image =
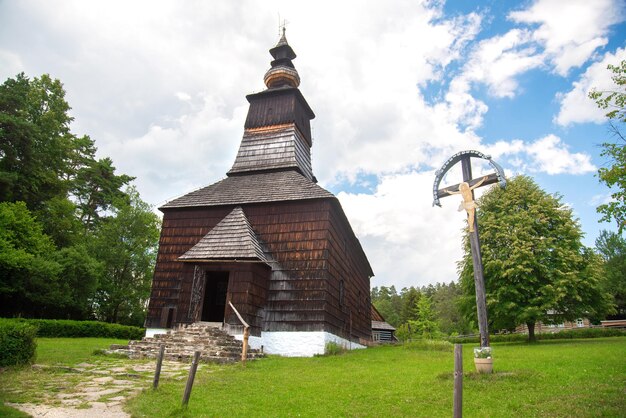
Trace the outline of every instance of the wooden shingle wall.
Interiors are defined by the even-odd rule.
[[[346,218],[338,202],[334,201],[332,206],[329,233],[329,276],[328,281],[331,298],[327,311],[327,320],[335,329],[340,329],[342,335],[351,335],[351,339],[371,340],[370,278],[373,274],[365,255]]]
[[[246,207],[245,212],[259,237],[264,243],[268,252],[275,261],[270,281],[264,331],[321,331],[325,329],[325,314],[327,295],[327,287],[326,283],[328,251],[327,232],[329,215],[327,200],[307,200],[270,205],[257,205]]]
[[[183,254],[193,246],[232,210],[232,206],[209,209],[189,209],[167,210],[164,214],[158,252],[152,286],[151,294],[145,327],[162,328],[161,317],[163,308],[176,305],[176,323],[186,323],[189,307],[191,287],[193,282],[194,265],[178,261],[177,258]]]
[[[310,199],[288,202],[242,205],[244,212],[272,262],[270,267],[260,263],[203,263],[202,268],[215,271],[229,270],[229,298],[252,327],[253,336],[260,331],[326,331],[348,338],[351,332],[353,339],[371,339],[371,316],[368,302],[370,267],[336,199]],[[193,277],[193,265],[177,261],[177,257],[187,251],[232,210],[233,205],[198,209],[169,209],[165,211],[160,246],[146,326],[159,327],[163,307],[174,300],[177,310],[176,323],[190,322],[188,315]],[[227,308],[225,320],[233,325],[238,324]],[[340,281],[344,282],[344,299],[340,301]]]

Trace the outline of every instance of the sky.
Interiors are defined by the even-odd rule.
[[[286,37],[298,56],[294,61],[301,78],[300,89],[317,116],[313,121],[313,168],[321,186],[337,195],[376,273],[371,286],[419,286],[456,280],[466,214],[458,212],[459,196],[442,199],[442,208],[431,206],[435,172],[455,151],[476,150],[489,155],[510,175],[529,174],[548,193],[559,193],[581,224],[585,245],[592,246],[601,229],[616,230],[614,224],[599,222],[596,206],[610,199],[610,190],[598,182],[597,169],[608,164],[598,144],[611,139],[604,115],[586,95],[592,87],[603,90],[612,87],[607,65],[626,59],[626,6],[621,0],[445,1],[230,1],[138,1],[0,0],[0,77],[2,81],[21,72],[32,78],[47,73],[63,82],[73,118],[72,132],[95,139],[99,157],[111,156],[119,173],[131,174],[143,199],[155,208],[176,197],[224,178],[237,153],[248,107],[245,95],[264,90],[263,77],[272,59],[268,51],[279,40],[279,22],[286,21]],[[443,180],[452,185],[461,177],[458,166]],[[489,172],[488,167],[476,160],[475,175]]]

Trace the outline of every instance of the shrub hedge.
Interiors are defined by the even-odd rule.
[[[559,332],[551,333],[536,333],[535,335],[537,340],[573,339],[595,338],[619,336],[626,336],[626,330],[611,328],[580,328],[578,329],[564,330]],[[490,342],[523,342],[528,340],[528,334],[514,333],[509,334],[500,334],[490,335]],[[448,340],[453,343],[461,344],[466,343],[479,343],[479,335],[474,336],[458,337],[449,337]]]
[[[35,360],[36,344],[35,339],[37,328],[31,324],[9,320],[0,319],[0,367],[22,365],[31,363]]]
[[[69,338],[80,337],[113,338],[124,339],[142,339],[145,329],[138,327],[92,321],[57,320],[43,319],[30,319],[16,318],[14,319],[4,319],[3,321],[28,324],[36,328],[36,335],[39,337],[50,337],[54,338],[71,337]]]

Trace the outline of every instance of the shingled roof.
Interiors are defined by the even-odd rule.
[[[275,169],[293,168],[298,169],[308,180],[313,180],[310,151],[306,141],[295,125],[292,124],[286,127],[268,127],[264,129],[250,129],[245,132],[234,164],[228,174],[242,173]]]
[[[159,209],[229,205],[240,205],[244,204],[326,198],[335,198],[333,194],[324,189],[294,170],[239,175],[228,177],[218,182],[180,197],[165,204]]]
[[[267,262],[268,259],[264,253],[258,239],[251,226],[241,207],[236,207],[195,245],[178,259],[182,261],[204,261],[219,260],[256,261]]]
[[[395,331],[396,329],[392,326],[386,322],[378,321],[371,321],[372,325],[371,324],[372,329],[381,330]]]

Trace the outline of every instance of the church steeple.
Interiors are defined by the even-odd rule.
[[[269,51],[272,56],[271,67],[263,76],[267,89],[259,93],[246,96],[250,104],[244,128],[244,135],[235,161],[228,175],[243,175],[261,172],[285,170],[296,170],[309,179],[315,181],[312,171],[310,150],[312,145],[310,122],[315,116],[299,89],[300,77],[292,62],[296,58],[296,54],[288,43],[283,29],[283,33],[277,44]]]
[[[283,34],[276,46],[269,51],[274,59],[271,63],[271,67],[266,73],[264,77],[264,81],[268,89],[286,86],[297,88],[300,83],[299,75],[292,62],[296,57],[295,53],[288,43],[285,34],[285,29],[283,26]]]

